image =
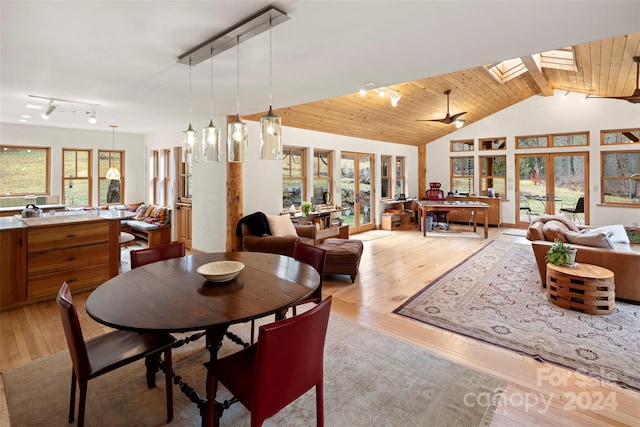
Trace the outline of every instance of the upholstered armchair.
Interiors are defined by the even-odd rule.
[[[265,215],[261,211],[242,218],[239,222],[235,234],[242,238],[242,249],[245,251],[274,253],[289,256],[293,256],[294,246],[296,242],[303,242],[311,245],[315,245],[317,229],[315,225],[302,225],[294,224],[288,216],[270,215]]]

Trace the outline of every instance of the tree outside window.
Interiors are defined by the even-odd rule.
[[[391,198],[391,185],[392,181],[391,172],[392,171],[391,164],[391,156],[387,155],[383,155],[381,158],[381,198],[386,199]]]
[[[493,189],[494,194],[505,195],[506,193],[506,156],[480,156],[481,175],[480,188],[480,193],[487,196],[489,187]]]
[[[451,160],[451,191],[455,191],[465,193],[469,193],[473,192],[474,186],[474,157],[453,157]]]
[[[107,204],[124,203],[125,197],[124,191],[125,185],[124,152],[122,151],[98,150],[98,159],[99,163],[98,167],[99,181],[99,205]],[[121,176],[120,180],[106,179],[107,172],[111,166],[115,166],[119,171]]]

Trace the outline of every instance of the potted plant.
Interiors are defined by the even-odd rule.
[[[577,249],[573,248],[570,246],[561,242],[557,237],[554,242],[548,251],[545,258],[548,263],[556,265],[574,265]]]
[[[302,201],[300,207],[302,214],[306,216],[310,214],[313,210],[313,204],[312,202],[308,202]]]

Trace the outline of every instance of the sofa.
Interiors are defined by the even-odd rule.
[[[161,245],[171,243],[171,208],[141,203],[135,211],[135,215],[129,220],[122,221],[120,230],[128,232],[139,238],[146,240],[148,244],[148,248]]]
[[[266,215],[261,212],[257,212],[244,217],[238,222],[236,229],[236,236],[241,238],[242,242],[242,250],[256,252],[265,252],[278,254],[288,256],[293,256],[293,251],[295,242],[303,242],[311,245],[315,245],[317,228],[314,224],[306,225],[302,225],[294,224],[288,216],[272,215]]]
[[[560,215],[546,215],[541,217],[533,218],[527,232],[527,239],[531,240],[536,261],[543,286],[546,284],[546,254],[556,238],[572,247],[577,249],[576,262],[597,265],[611,270],[614,274],[616,299],[640,305],[640,247],[631,246],[622,225],[616,225],[594,228],[575,225],[568,217]]]

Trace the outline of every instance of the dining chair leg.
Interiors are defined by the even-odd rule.
[[[155,387],[155,375],[158,370],[158,365],[159,367],[158,360],[161,354],[157,353],[145,357],[146,372],[147,388],[151,389]]]
[[[79,391],[79,403],[77,427],[83,427],[84,425],[85,411],[87,391],[88,381],[78,383]]]
[[[75,418],[75,409],[76,387],[76,379],[75,372],[72,367],[72,372],[71,387],[70,394],[69,417],[69,423],[73,423],[73,422]]]
[[[316,402],[317,410],[317,427],[324,427],[324,422],[323,399],[323,381],[321,380],[316,386]]]
[[[173,418],[174,414],[173,409],[173,378],[172,359],[172,355],[171,348],[169,348],[164,351],[164,368],[165,380],[166,394],[167,416],[167,422],[171,422]]]

